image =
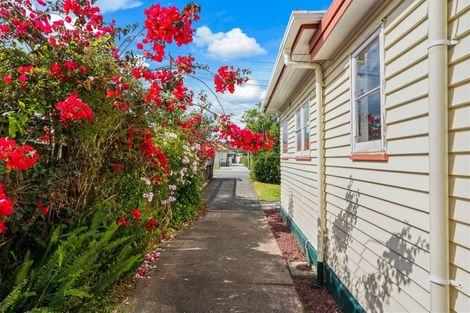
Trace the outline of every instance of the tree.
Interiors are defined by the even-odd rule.
[[[272,150],[261,150],[253,154],[251,172],[251,176],[258,181],[268,183],[280,183],[280,147],[279,140],[275,140]],[[263,133],[267,135],[271,138],[279,138],[280,134],[280,124],[278,115],[270,114],[265,114],[260,111],[260,104],[258,104],[256,108],[248,110],[245,113],[242,120],[246,125],[245,127],[255,133]]]

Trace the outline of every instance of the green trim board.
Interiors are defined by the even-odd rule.
[[[353,313],[364,313],[366,312],[347,288],[329,266],[325,262],[325,271],[326,283],[328,290],[333,296],[341,307],[344,312]]]
[[[281,206],[280,214],[281,216],[288,226],[291,232],[296,238],[304,251],[308,257],[307,261],[308,265],[312,265],[316,267],[317,265],[317,251],[311,243],[300,229],[285,210]]]
[[[320,262],[317,264],[317,250],[308,241],[307,245],[309,260],[309,264],[318,265],[320,265],[319,269],[323,267],[326,280],[326,284],[329,291],[333,296],[337,302],[342,308],[344,312],[359,313],[365,313],[365,311],[348,289],[334,272],[328,265],[326,262]],[[279,213],[288,226],[290,230],[299,242],[302,248],[305,250],[305,243],[307,238],[282,206]]]

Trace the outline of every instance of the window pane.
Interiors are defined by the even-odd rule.
[[[309,106],[310,105],[306,104],[303,107],[304,112],[303,113],[303,125],[304,127],[308,126],[310,121],[309,110]]]
[[[301,128],[301,111],[299,108],[296,112],[296,130],[300,130]]]
[[[302,149],[301,131],[299,130],[297,131],[296,132],[296,139],[297,151],[301,151]]]
[[[356,67],[356,76],[355,97],[358,97],[379,86],[380,82],[380,62],[379,43],[379,39],[377,38],[368,45],[355,57]]]
[[[308,126],[307,126],[305,127],[304,128],[304,149],[302,150],[306,151],[310,149],[309,141],[310,139],[309,132],[310,130]]]
[[[362,98],[356,102],[356,116],[357,120],[356,133],[356,142],[364,142],[376,140],[381,140],[381,113],[380,94],[380,90],[378,90]]]

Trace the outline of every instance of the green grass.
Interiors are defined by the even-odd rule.
[[[280,201],[280,185],[278,184],[272,184],[264,183],[253,181],[253,185],[256,193],[261,201],[271,202],[276,201]]]

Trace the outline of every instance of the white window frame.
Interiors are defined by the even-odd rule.
[[[281,155],[287,155],[289,151],[288,131],[288,124],[287,120],[283,120],[281,123]],[[286,139],[286,144],[287,146],[285,151],[284,149],[284,139]]]
[[[300,102],[300,105],[296,108],[295,113],[295,148],[296,156],[300,156],[309,157],[310,155],[311,144],[310,139],[311,139],[310,128],[311,124],[310,115],[310,103],[308,99],[303,100],[305,101]],[[305,146],[305,141],[304,130],[305,126],[309,128],[309,136],[308,140],[309,144],[309,147],[306,151]],[[304,124],[305,119],[304,112],[305,114],[304,106],[308,106],[309,115],[307,121],[307,125]],[[300,132],[300,140],[301,138],[300,146],[300,150],[298,150],[298,132]],[[298,123],[297,114],[300,114],[300,126]]]
[[[368,36],[368,38],[350,55],[351,73],[351,142],[352,154],[363,153],[376,153],[385,152],[385,100],[384,93],[385,89],[384,82],[384,45],[383,24],[381,26]],[[380,91],[381,128],[381,139],[372,141],[362,142],[356,142],[357,130],[357,121],[355,97],[356,79],[356,64],[355,59],[364,48],[378,38],[379,42],[379,52],[380,74],[380,83],[379,87]],[[361,96],[363,97],[377,90],[375,89]]]

